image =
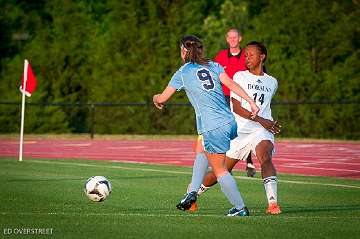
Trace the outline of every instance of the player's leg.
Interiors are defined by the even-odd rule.
[[[204,178],[203,182],[198,192],[198,195],[200,195],[208,190],[214,185],[217,183],[217,178],[213,170],[209,171],[208,171]],[[238,161],[237,159],[230,158],[226,156],[225,159],[225,164],[228,171],[231,172],[234,167]]]
[[[256,169],[253,162],[251,154],[249,154],[246,160],[246,168],[247,176],[250,177],[254,177],[256,174]]]
[[[197,198],[197,192],[201,190],[200,186],[201,187],[203,180],[208,168],[208,161],[204,152],[203,139],[204,138],[200,135],[199,135],[196,141],[195,146],[196,157],[194,161],[193,167],[192,178],[190,184],[188,185],[187,192],[184,199],[179,203],[176,207],[181,210],[188,210],[192,212],[197,210],[198,206],[196,202]]]
[[[260,163],[261,167],[261,172],[262,178],[264,178],[272,176],[276,176],[276,170],[272,162],[272,154],[274,146],[270,140],[262,140],[262,141],[258,143],[255,149],[256,151],[256,155]]]
[[[236,182],[232,175],[229,173],[225,164],[225,154],[218,154],[206,153],[208,160],[219,183],[222,191],[229,201],[234,207],[229,210],[227,216],[248,216],[249,212],[245,205],[237,186]]]
[[[192,192],[193,191],[198,192],[208,168],[208,161],[204,152],[203,145],[202,141],[203,141],[202,137],[203,136],[199,135],[196,145],[196,157],[193,166],[192,178],[191,182],[188,187],[188,192]]]
[[[203,183],[204,186],[209,187],[210,187],[216,184],[217,182],[217,178],[214,172],[211,169],[205,176]],[[225,156],[225,164],[228,171],[231,172],[234,167],[239,160],[235,159]]]
[[[217,183],[217,178],[214,172],[213,171],[209,171],[205,176],[204,180],[199,189],[197,193],[198,196],[202,195],[204,193]],[[225,163],[227,168],[230,173],[236,164],[238,161],[238,160],[227,157],[225,159]],[[194,202],[188,210],[192,212],[197,211],[198,209],[198,204]],[[191,184],[189,184],[187,191],[187,193],[191,192]]]
[[[225,163],[225,152],[229,151],[230,145],[230,140],[236,137],[237,133],[237,126],[235,121],[230,123],[211,131],[204,132],[204,146],[206,153],[207,158],[210,164],[211,165],[223,192],[228,199],[234,206],[227,214],[229,216],[248,216],[249,212],[245,206],[242,198],[238,189],[235,181],[231,174],[227,170]],[[197,198],[197,192],[193,191],[188,193],[180,202],[177,206],[177,208],[183,210],[187,210],[196,202]]]
[[[193,167],[192,182],[188,185],[187,192],[188,193],[192,191],[196,190],[197,185],[196,178],[201,178],[199,177],[194,177],[194,175],[198,175],[197,171],[202,168],[204,167],[208,168],[208,162],[205,155],[204,151],[204,147],[203,138],[200,134],[196,141],[195,145],[196,157]],[[210,172],[207,172],[201,185],[198,191],[197,190],[199,196],[200,195],[205,192],[217,183],[217,179],[213,171],[208,171]],[[236,164],[238,161],[237,159],[228,157],[226,155],[225,161],[228,171],[231,172],[233,168]]]
[[[272,142],[269,140],[263,140],[259,143],[258,143],[255,149],[256,151],[256,155],[260,163],[261,167],[261,172],[264,184],[264,186],[269,206],[266,213],[273,214],[278,214],[282,212],[277,202],[277,183],[276,170],[274,165],[272,161],[272,156],[274,147]]]
[[[238,161],[245,161],[248,156],[251,152],[251,149],[252,145],[247,143],[244,147],[244,142],[242,138],[243,137],[237,137],[230,142],[230,149],[226,152],[225,163],[227,168],[230,173]],[[199,195],[206,191],[212,186],[217,183],[217,179],[213,171],[209,171],[206,175],[198,193]]]
[[[204,143],[205,147],[206,155],[216,177],[220,185],[222,191],[229,201],[233,206],[226,215],[229,216],[248,216],[249,212],[245,206],[243,200],[239,191],[235,180],[229,172],[225,163],[225,152],[229,151],[232,139],[234,139],[237,135],[237,125],[235,121],[211,131],[206,134],[204,132]]]
[[[204,148],[203,137],[202,135],[198,135],[197,140],[196,138],[195,148],[195,152],[198,153],[204,153]]]

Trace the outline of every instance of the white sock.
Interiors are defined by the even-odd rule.
[[[267,198],[269,204],[272,203],[277,203],[277,177],[275,176],[271,176],[263,179],[264,185],[265,190]]]

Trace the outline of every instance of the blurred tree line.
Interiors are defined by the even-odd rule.
[[[278,79],[279,87],[275,101],[329,100],[358,102],[360,98],[360,0],[245,0],[241,1],[229,0],[179,0],[175,1],[163,0],[103,0],[99,1],[81,0],[0,0],[0,92],[3,101],[20,101],[21,96],[18,90],[25,58],[29,60],[38,80],[38,89],[27,102],[151,102],[153,94],[160,91],[181,64],[179,53],[179,39],[186,34],[196,34],[204,40],[208,57],[212,57],[222,48],[226,47],[224,35],[229,27],[238,27],[244,33],[243,46],[250,40],[262,41],[267,47],[269,53],[266,65],[270,74]],[[360,116],[359,104],[326,104],[296,105],[273,105],[273,116],[284,124],[284,137],[307,137],[360,139],[360,128],[357,122]],[[150,103],[147,107],[96,107],[96,133],[172,133],[194,134],[194,113],[190,107],[172,106],[159,113]],[[59,132],[87,132],[91,123],[89,119],[93,112],[87,107],[34,106],[28,105],[26,113],[26,132],[38,133]],[[20,107],[0,104],[0,132],[19,132]],[[185,94],[179,93],[171,102],[187,103]]]

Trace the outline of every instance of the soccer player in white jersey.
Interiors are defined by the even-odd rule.
[[[276,170],[272,160],[272,156],[274,152],[274,135],[280,132],[281,125],[272,119],[270,104],[278,86],[277,80],[273,77],[263,72],[263,65],[267,56],[267,51],[264,45],[258,42],[249,42],[246,47],[246,63],[249,71],[239,71],[234,75],[233,80],[241,86],[246,91],[248,95],[252,95],[260,110],[257,116],[252,119],[248,111],[250,109],[248,103],[236,95],[231,93],[231,107],[238,125],[238,137],[231,141],[230,149],[226,154],[226,163],[227,167],[230,172],[239,160],[245,160],[251,152],[255,154],[261,165],[261,173],[268,203],[268,207],[266,211],[269,214],[280,214],[281,210],[277,202],[277,183]],[[216,183],[216,178],[211,171],[207,173],[198,193],[200,195]],[[198,206],[193,206],[195,211]]]
[[[161,109],[166,101],[178,90],[184,89],[190,102],[194,108],[196,115],[197,129],[199,134],[203,135],[206,158],[199,167],[194,167],[190,191],[186,195],[176,206],[179,210],[187,210],[197,201],[197,193],[207,171],[207,160],[208,160],[215,174],[224,194],[233,206],[228,212],[226,216],[249,216],[249,212],[244,203],[233,177],[228,171],[225,165],[225,153],[230,149],[230,140],[237,136],[237,125],[234,117],[226,103],[221,83],[225,84],[230,89],[248,102],[253,117],[255,117],[259,109],[252,98],[237,84],[228,77],[224,70],[218,63],[208,60],[204,56],[204,52],[203,45],[200,39],[195,36],[185,36],[181,41],[181,56],[184,64],[172,77],[168,85],[161,94],[153,95],[153,101],[156,107]]]

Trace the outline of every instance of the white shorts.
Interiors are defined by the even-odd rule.
[[[239,133],[238,131],[238,137],[237,137],[231,141],[230,145],[230,149],[225,153],[227,157],[239,160],[246,160],[248,156],[251,152],[256,156],[256,147],[260,142],[264,140],[268,140],[272,142],[274,146],[274,135],[267,130],[263,128],[259,128],[259,129],[251,133]],[[275,153],[275,149],[273,149],[273,154]]]

